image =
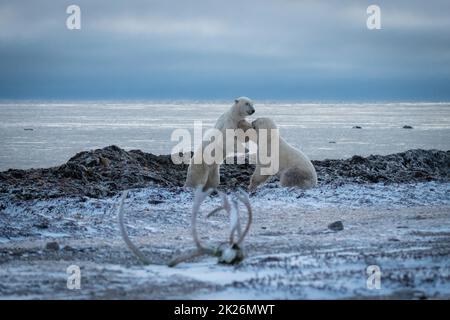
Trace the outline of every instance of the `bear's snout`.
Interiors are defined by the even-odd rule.
[[[251,114],[255,113],[255,109],[253,108],[251,108],[248,112],[249,115],[253,115]]]

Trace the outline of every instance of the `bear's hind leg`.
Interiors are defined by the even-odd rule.
[[[218,187],[220,183],[220,174],[219,170],[220,166],[216,164],[214,164],[209,166],[208,175],[208,177],[204,188],[207,190],[208,189],[212,188],[214,189]]]
[[[251,192],[255,191],[258,186],[266,181],[270,176],[271,175],[261,175],[260,172],[261,171],[259,167],[257,167],[252,175],[250,180],[250,184],[248,188],[249,191]]]
[[[209,170],[208,172],[207,169],[203,164],[195,164],[191,163],[189,166],[187,173],[186,180],[184,186],[184,188],[195,188],[201,185],[203,185],[203,186],[207,183]]]
[[[286,187],[299,187],[303,189],[311,188],[315,186],[317,182],[312,172],[308,170],[297,167],[291,167],[282,173],[280,178],[280,182],[281,186]]]

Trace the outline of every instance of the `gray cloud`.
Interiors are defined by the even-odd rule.
[[[82,31],[70,31],[65,28],[66,8],[73,1],[0,1],[0,98],[227,98],[242,94],[262,98],[309,99],[335,99],[339,100],[366,99],[440,100],[450,98],[450,20],[446,15],[450,8],[449,1],[376,1],[382,11],[382,30],[370,31],[366,28],[366,11],[369,1],[274,1],[213,1],[144,1],[138,0],[123,2],[81,0],[76,2],[82,9]]]

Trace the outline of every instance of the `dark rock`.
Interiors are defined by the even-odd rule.
[[[273,256],[269,256],[267,257],[263,258],[259,261],[262,263],[264,263],[277,262],[282,261],[282,258],[281,257]]]
[[[316,169],[320,184],[334,184],[339,185],[343,183],[372,183],[376,182],[393,183],[408,183],[435,180],[438,181],[450,181],[450,151],[426,150],[417,149],[395,154],[383,156],[377,155],[372,155],[368,157],[355,156],[349,159],[343,160],[334,160],[312,161]]]
[[[413,127],[409,125],[405,125],[401,128],[406,129],[413,129]]]
[[[149,200],[148,203],[151,204],[155,205],[160,204],[165,202],[164,200],[160,200],[152,199],[153,200]]]
[[[35,223],[35,227],[39,229],[48,229],[49,225],[49,221],[48,220],[44,220],[40,222],[36,224]]]
[[[344,225],[343,225],[342,221],[336,221],[328,225],[328,227],[330,230],[337,231],[342,231],[344,229]]]
[[[356,129],[362,129],[362,127],[360,126],[354,126],[351,128]]]
[[[366,159],[360,156],[356,155],[354,156],[350,159],[350,162],[353,164],[361,164],[365,162],[366,160]]]
[[[48,242],[46,245],[45,249],[47,250],[58,251],[60,248],[59,244],[55,241],[51,242]]]
[[[21,170],[11,169],[0,173],[0,195],[8,195],[20,200],[47,199],[69,196],[78,197],[85,202],[85,197],[100,198],[114,195],[126,189],[147,187],[153,185],[167,188],[176,191],[184,184],[188,164],[175,165],[172,161],[170,155],[155,155],[137,150],[126,151],[115,146],[110,146],[102,149],[80,152],[63,165],[54,168]],[[350,159],[313,161],[319,180],[319,184],[341,185],[347,183],[408,183],[434,180],[439,181],[450,181],[450,151],[426,150],[419,149],[384,156],[372,155],[368,157],[354,156]],[[221,189],[226,191],[247,187],[255,166],[246,159],[244,164],[230,164],[221,166]],[[278,178],[273,177],[266,184],[267,188],[279,188]]]

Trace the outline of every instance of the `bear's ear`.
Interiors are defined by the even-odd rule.
[[[237,104],[239,101],[239,99],[235,99],[234,102]]]

